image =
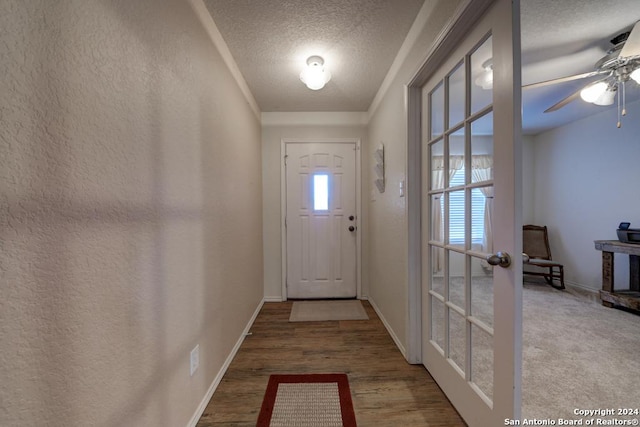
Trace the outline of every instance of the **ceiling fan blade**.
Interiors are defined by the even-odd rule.
[[[551,85],[559,83],[571,81],[590,77],[610,72],[610,70],[597,70],[599,71],[594,71],[565,77],[544,81],[526,85],[523,86],[523,89],[529,89]]]
[[[543,112],[546,113],[556,111],[577,99],[580,97],[580,93],[582,89],[580,89],[547,109]]]
[[[632,30],[624,44],[619,56],[621,58],[626,58],[640,56],[640,20],[634,26]]]
[[[574,92],[570,95],[560,101],[547,109],[543,112],[546,113],[556,111],[565,106],[571,102],[579,98],[582,90],[586,87],[588,87],[600,82],[606,81],[606,77],[605,79],[598,80]]]

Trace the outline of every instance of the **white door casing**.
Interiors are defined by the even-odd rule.
[[[449,56],[424,78],[422,95],[410,87],[409,107],[410,139],[412,135],[411,120],[420,120],[418,110],[423,107],[421,153],[422,163],[415,168],[423,171],[418,199],[421,203],[421,268],[421,311],[422,361],[469,426],[503,425],[505,419],[519,418],[521,389],[522,293],[521,258],[513,255],[521,253],[521,189],[519,38],[519,1],[495,0],[488,11],[450,52]],[[474,237],[474,193],[483,194],[493,206],[484,208],[492,213],[491,242]],[[474,105],[483,95],[475,68],[489,58],[493,63],[493,89],[488,89],[493,98],[486,103]],[[491,251],[502,251],[512,254],[512,264],[508,268],[492,267],[481,261]],[[464,211],[453,211],[456,198],[463,201]],[[478,169],[488,169],[481,162],[490,162],[491,173],[480,173]],[[459,173],[465,175],[462,182],[452,180]],[[465,225],[456,232],[454,225],[460,220]],[[409,211],[410,227],[417,223]],[[409,161],[410,181],[413,164]]]
[[[357,153],[358,145],[355,141],[336,142],[284,142],[285,164],[284,178],[285,190],[285,223],[284,253],[286,258],[284,266],[286,298],[305,299],[332,298],[352,298],[358,295],[357,265],[358,231]]]

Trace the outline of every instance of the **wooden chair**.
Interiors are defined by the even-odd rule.
[[[523,225],[523,251],[529,258],[525,263],[523,267],[523,274],[542,276],[549,285],[557,289],[565,289],[564,278],[563,265],[552,260],[548,237],[547,226]],[[538,267],[534,269],[526,268],[528,266]],[[559,285],[554,284],[554,280],[558,281]]]

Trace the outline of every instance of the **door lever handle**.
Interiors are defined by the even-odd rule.
[[[511,258],[509,254],[505,252],[497,252],[497,253],[490,255],[486,257],[486,261],[493,266],[499,266],[503,268],[508,268],[511,264]]]

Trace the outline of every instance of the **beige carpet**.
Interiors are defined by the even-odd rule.
[[[571,288],[561,291],[551,288],[542,279],[526,277],[523,289],[523,361],[522,384],[522,416],[528,419],[579,419],[574,413],[575,409],[639,408],[640,396],[640,315],[602,306],[599,300]],[[490,337],[480,334],[474,344],[476,351],[472,359],[476,384],[492,399],[493,375],[493,350]],[[491,278],[475,278],[472,293],[473,314],[488,323],[493,325],[493,292]],[[450,353],[452,360],[463,370],[465,366],[465,323],[451,321]],[[464,290],[460,280],[453,280],[450,286],[451,301],[464,303]],[[444,310],[435,326],[439,332],[435,337],[435,342],[444,343]],[[604,418],[634,419],[640,416],[639,415]],[[433,285],[443,287],[443,283],[437,282]]]
[[[602,306],[599,302],[589,300],[571,289],[558,291],[544,284],[525,283],[524,288],[522,413],[527,418],[581,418],[574,415],[574,409],[625,408],[639,408],[640,388],[638,384],[640,377],[640,315]],[[623,416],[605,417],[606,418],[630,419]],[[636,415],[630,418],[640,418]]]
[[[317,301],[294,301],[289,320],[291,322],[321,321],[342,320],[368,320],[368,316],[359,300],[321,300]]]

